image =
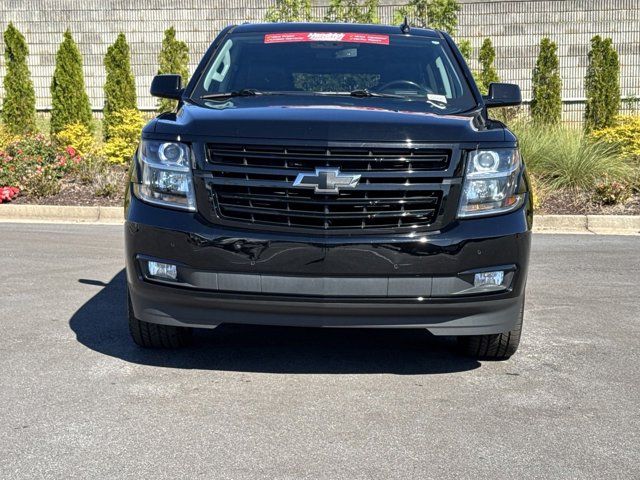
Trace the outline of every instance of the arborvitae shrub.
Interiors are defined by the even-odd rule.
[[[482,94],[486,95],[488,93],[489,85],[492,83],[499,82],[499,77],[494,65],[495,57],[495,50],[490,39],[486,38],[481,47],[479,54],[479,61],[481,68],[480,72],[478,74],[478,86]]]
[[[24,37],[11,22],[8,26],[4,34],[5,50],[4,54],[5,60],[6,74],[4,80],[4,89],[5,97],[2,106],[2,119],[8,132],[17,135],[34,132],[36,128],[35,93],[27,63],[28,47]]]
[[[591,41],[591,49],[589,53],[589,64],[585,80],[586,105],[585,112],[585,128],[588,132],[593,130],[606,128],[615,124],[615,119],[620,107],[621,99],[619,74],[620,76],[620,68],[618,54],[614,47],[610,38],[604,39],[596,35]]]
[[[562,105],[561,95],[562,83],[560,75],[559,64],[557,53],[557,45],[548,38],[543,38],[540,44],[540,50],[536,65],[533,72],[533,96],[531,104],[531,115],[534,123],[538,124],[555,125],[561,123]]]
[[[361,4],[356,0],[331,0],[330,5],[324,20],[328,22],[373,23],[379,23],[379,18],[378,14],[379,0],[366,0]]]
[[[82,56],[68,29],[56,55],[56,64],[51,85],[52,108],[51,117],[51,131],[52,136],[73,124],[83,124],[89,131],[93,129],[91,106],[86,92],[83,71]]]
[[[124,34],[120,32],[114,44],[109,47],[104,60],[106,71],[106,79],[104,89],[105,96],[103,130],[105,140],[109,140],[112,135],[111,130],[118,120],[113,114],[124,109],[136,109],[137,102],[134,78],[131,70],[130,51]]]
[[[165,30],[162,44],[162,48],[159,55],[159,62],[160,66],[158,72],[160,74],[179,74],[182,78],[182,83],[184,87],[188,81],[189,71],[188,73],[189,50],[186,43],[176,39],[176,32],[173,26]],[[175,100],[165,99],[160,99],[159,104],[159,112],[169,112],[174,110],[177,103]]]
[[[270,22],[298,22],[311,21],[312,19],[311,6],[311,0],[276,0],[275,5],[269,8],[264,19]]]

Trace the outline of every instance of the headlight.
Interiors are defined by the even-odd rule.
[[[458,216],[467,217],[504,213],[518,208],[524,202],[524,194],[517,194],[518,181],[522,166],[520,155],[518,149],[497,149],[493,150],[477,150],[469,153]]]
[[[143,201],[155,204],[193,211],[196,210],[195,196],[190,163],[190,150],[187,145],[176,142],[148,141],[143,140],[140,145],[137,158],[140,169],[140,177],[133,186],[135,195]]]

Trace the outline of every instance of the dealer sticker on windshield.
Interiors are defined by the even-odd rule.
[[[285,32],[277,33],[265,34],[264,41],[265,44],[282,43],[308,42],[344,42],[370,44],[383,45],[389,45],[389,35],[360,33],[324,32]]]

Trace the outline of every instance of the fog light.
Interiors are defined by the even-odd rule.
[[[177,279],[177,267],[174,265],[158,262],[152,261],[148,261],[148,267],[149,275],[153,277],[175,280]]]
[[[504,280],[504,271],[495,271],[493,272],[484,272],[475,274],[474,283],[474,287],[493,286],[501,286]]]

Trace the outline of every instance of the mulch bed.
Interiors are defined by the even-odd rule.
[[[94,189],[91,185],[86,185],[73,180],[61,180],[60,191],[56,195],[38,198],[20,195],[11,202],[15,204],[65,205],[72,206],[122,206],[124,202],[125,185],[124,187],[108,197],[95,196]]]
[[[623,204],[613,205],[601,205],[593,202],[589,194],[564,191],[558,191],[546,195],[540,206],[535,213],[540,214],[588,214],[611,215],[640,215],[640,195],[635,195]]]

